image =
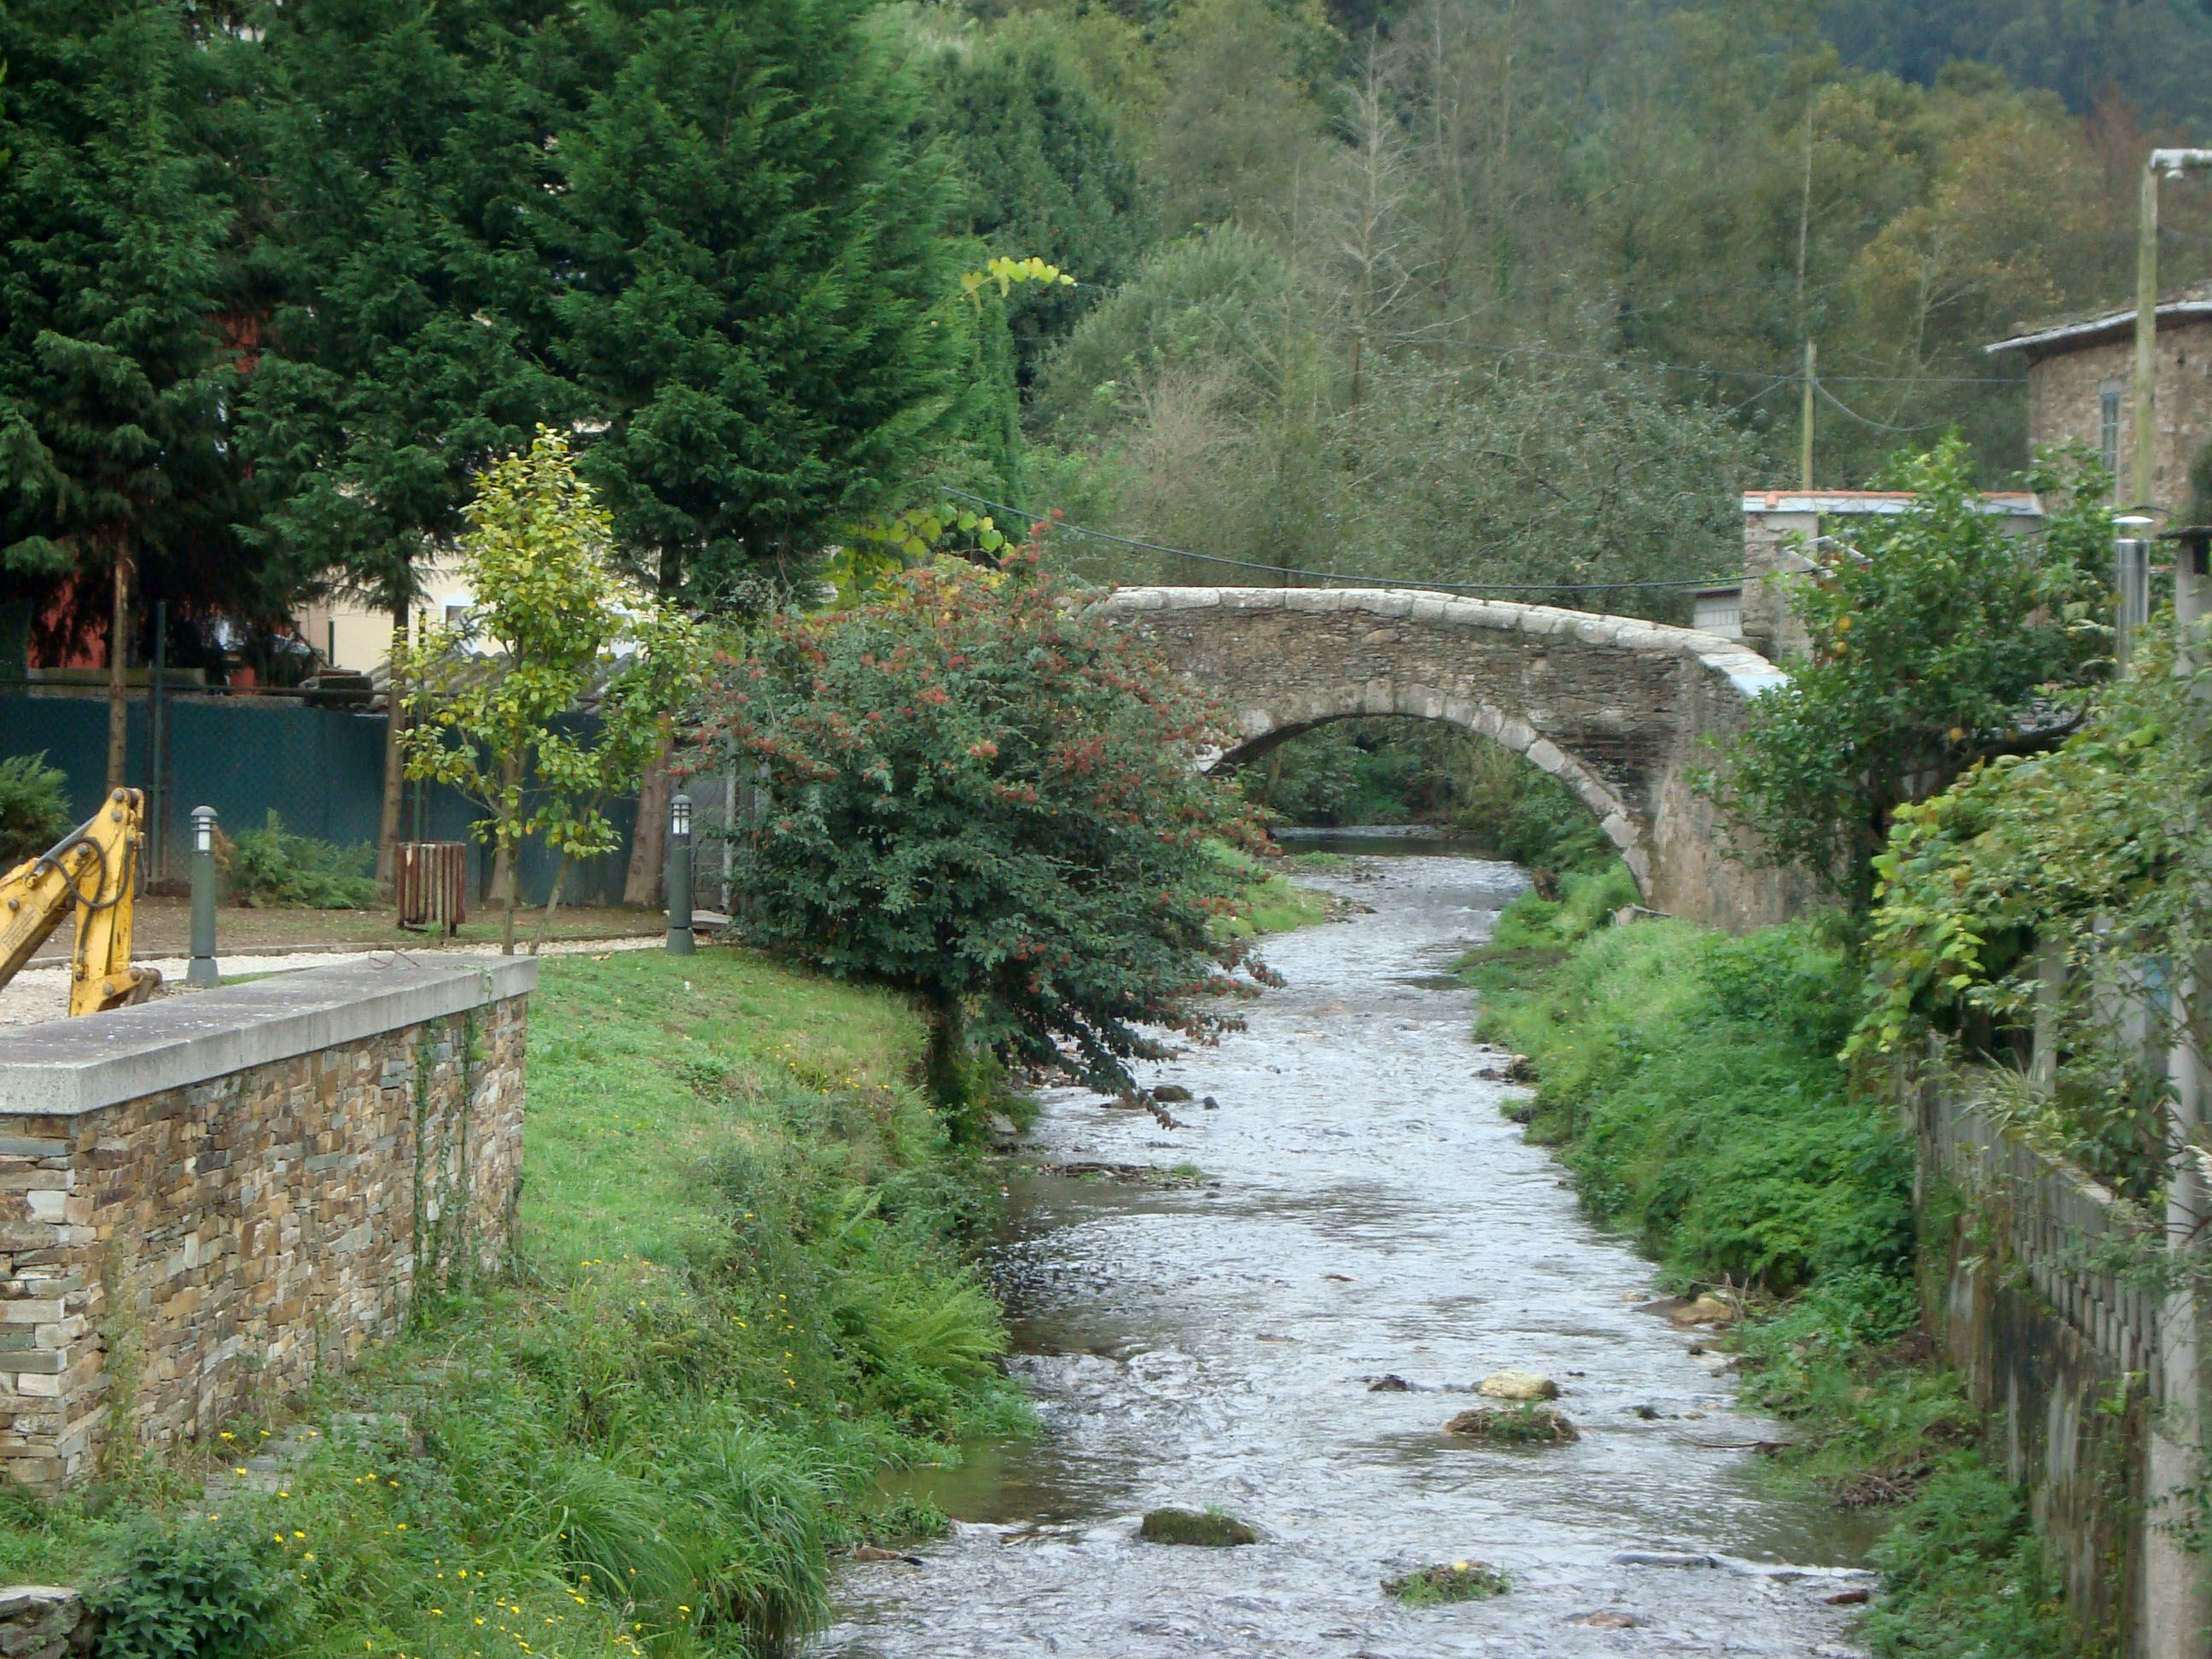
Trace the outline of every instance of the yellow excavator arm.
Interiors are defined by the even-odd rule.
[[[97,813],[51,849],[0,876],[0,985],[7,984],[73,910],[76,924],[70,1005],[71,1016],[105,1011],[146,1000],[161,982],[159,971],[131,964],[136,866],[143,844],[143,795],[137,789],[117,789]]]

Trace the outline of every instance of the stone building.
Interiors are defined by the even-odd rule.
[[[1852,520],[1901,514],[1915,499],[1910,492],[1770,489],[1746,490],[1741,500],[1744,522],[1744,579],[1740,587],[1718,586],[1699,590],[1694,599],[1697,628],[1741,640],[1772,662],[1806,655],[1810,643],[1802,623],[1788,602],[1790,588],[1814,568],[1810,550],[1828,538],[1849,541]],[[2044,515],[2040,501],[2030,492],[1989,492],[1984,496],[1985,510],[2002,520],[2007,528],[2024,532],[2040,526]]]
[[[1987,345],[1987,354],[2020,352],[2027,361],[2030,449],[2078,442],[2100,456],[2125,493],[2133,451],[2132,373],[2136,309],[2130,307],[2080,319],[2057,321]],[[2154,484],[2152,507],[2163,516],[2180,512],[2188,505],[2190,465],[2212,435],[2212,284],[2161,301],[2156,308]]]

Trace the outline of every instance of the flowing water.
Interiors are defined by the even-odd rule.
[[[1267,957],[1288,982],[1249,1005],[1248,1030],[1146,1070],[1145,1080],[1190,1089],[1174,1127],[1081,1091],[1052,1091],[1023,1152],[1039,1170],[1013,1184],[1014,1229],[998,1266],[1016,1337],[1014,1367],[1037,1401],[1042,1434],[914,1477],[959,1523],[917,1559],[850,1567],[824,1650],[852,1659],[1064,1655],[1387,1656],[1670,1654],[1851,1655],[1850,1610],[1826,1600],[1866,1584],[1833,1511],[1766,1495],[1752,1465],[1775,1425],[1737,1410],[1719,1361],[1654,1311],[1651,1267],[1582,1218],[1554,1161],[1499,1115],[1504,1085],[1477,1078],[1469,994],[1446,970],[1524,882],[1512,866],[1461,856],[1370,856],[1304,878],[1370,908],[1270,942]],[[1486,1374],[1510,1366],[1553,1376],[1583,1439],[1565,1447],[1504,1450],[1454,1442],[1439,1431]],[[1492,1600],[1411,1610],[1382,1595],[1380,1580],[1425,1565],[1473,1559],[1505,1571],[1511,1593]],[[1224,1508],[1261,1529],[1259,1546],[1213,1550],[1139,1542],[1140,1513],[1164,1505]],[[1065,1165],[1152,1166],[1164,1181],[1054,1173]],[[1385,1374],[1413,1387],[1372,1391]]]

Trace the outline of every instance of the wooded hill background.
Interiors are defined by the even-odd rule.
[[[1802,350],[1819,343],[1818,481],[1865,484],[1891,453],[1961,427],[1992,484],[2026,464],[2021,368],[1979,351],[2017,322],[2129,294],[2136,179],[2148,145],[2212,137],[2212,15],[2200,4],[1568,0],[1232,0],[951,6],[838,0],[14,0],[0,26],[0,580],[54,640],[94,629],[118,560],[173,612],[173,660],[214,650],[224,621],[265,641],[304,593],[335,580],[389,606],[455,529],[471,472],[545,421],[573,430],[641,574],[703,609],[772,604],[867,520],[953,488],[1133,538],[1273,567],[1460,581],[1600,584],[1722,574],[1735,562],[1740,485],[1796,480]],[[1269,580],[1057,532],[1055,557],[1122,579]],[[2194,179],[2166,191],[2166,277],[2199,278],[2212,254],[2212,188]],[[958,274],[995,255],[1042,256],[1079,284],[962,299]],[[1664,590],[1601,601],[1665,615],[1682,603]]]

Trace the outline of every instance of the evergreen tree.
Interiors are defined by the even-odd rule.
[[[566,406],[569,389],[544,362],[550,289],[531,216],[548,183],[547,131],[537,95],[516,67],[532,37],[508,21],[513,9],[465,0],[336,0],[273,11],[266,45],[271,110],[264,140],[276,208],[257,261],[276,297],[268,343],[246,403],[245,438],[269,501],[257,532],[281,586],[343,588],[386,610],[403,633],[426,560],[454,544],[475,474],[495,456],[526,446],[538,420]],[[395,717],[387,758],[380,872],[389,875],[399,808],[399,720]]]
[[[216,325],[232,212],[218,169],[188,131],[194,89],[204,90],[210,60],[179,10],[156,0],[18,0],[0,13],[0,58],[9,68],[0,90],[0,149],[10,152],[0,194],[0,575],[17,597],[70,599],[81,611],[100,589],[107,601],[110,695],[107,775],[111,787],[125,781],[125,682],[141,566],[212,533],[235,483],[225,440],[225,366]]]
[[[677,0],[659,6],[601,5],[585,23],[584,60],[613,64],[557,151],[566,188],[553,205],[566,263],[558,307],[568,362],[609,425],[581,464],[614,514],[619,540],[647,561],[663,593],[731,594],[750,576],[799,577],[836,523],[892,497],[961,415],[953,374],[962,327],[944,172],[909,141],[912,100],[864,33],[860,0],[764,0],[742,7]]]
[[[1023,388],[1031,386],[1042,357],[1101,296],[1132,275],[1146,246],[1147,215],[1134,165],[1112,123],[1048,46],[1033,43],[1020,50],[946,53],[939,70],[939,124],[960,157],[969,185],[969,229],[991,254],[1041,258],[1075,276],[1080,286],[1040,285],[1012,296],[1007,311]]]

